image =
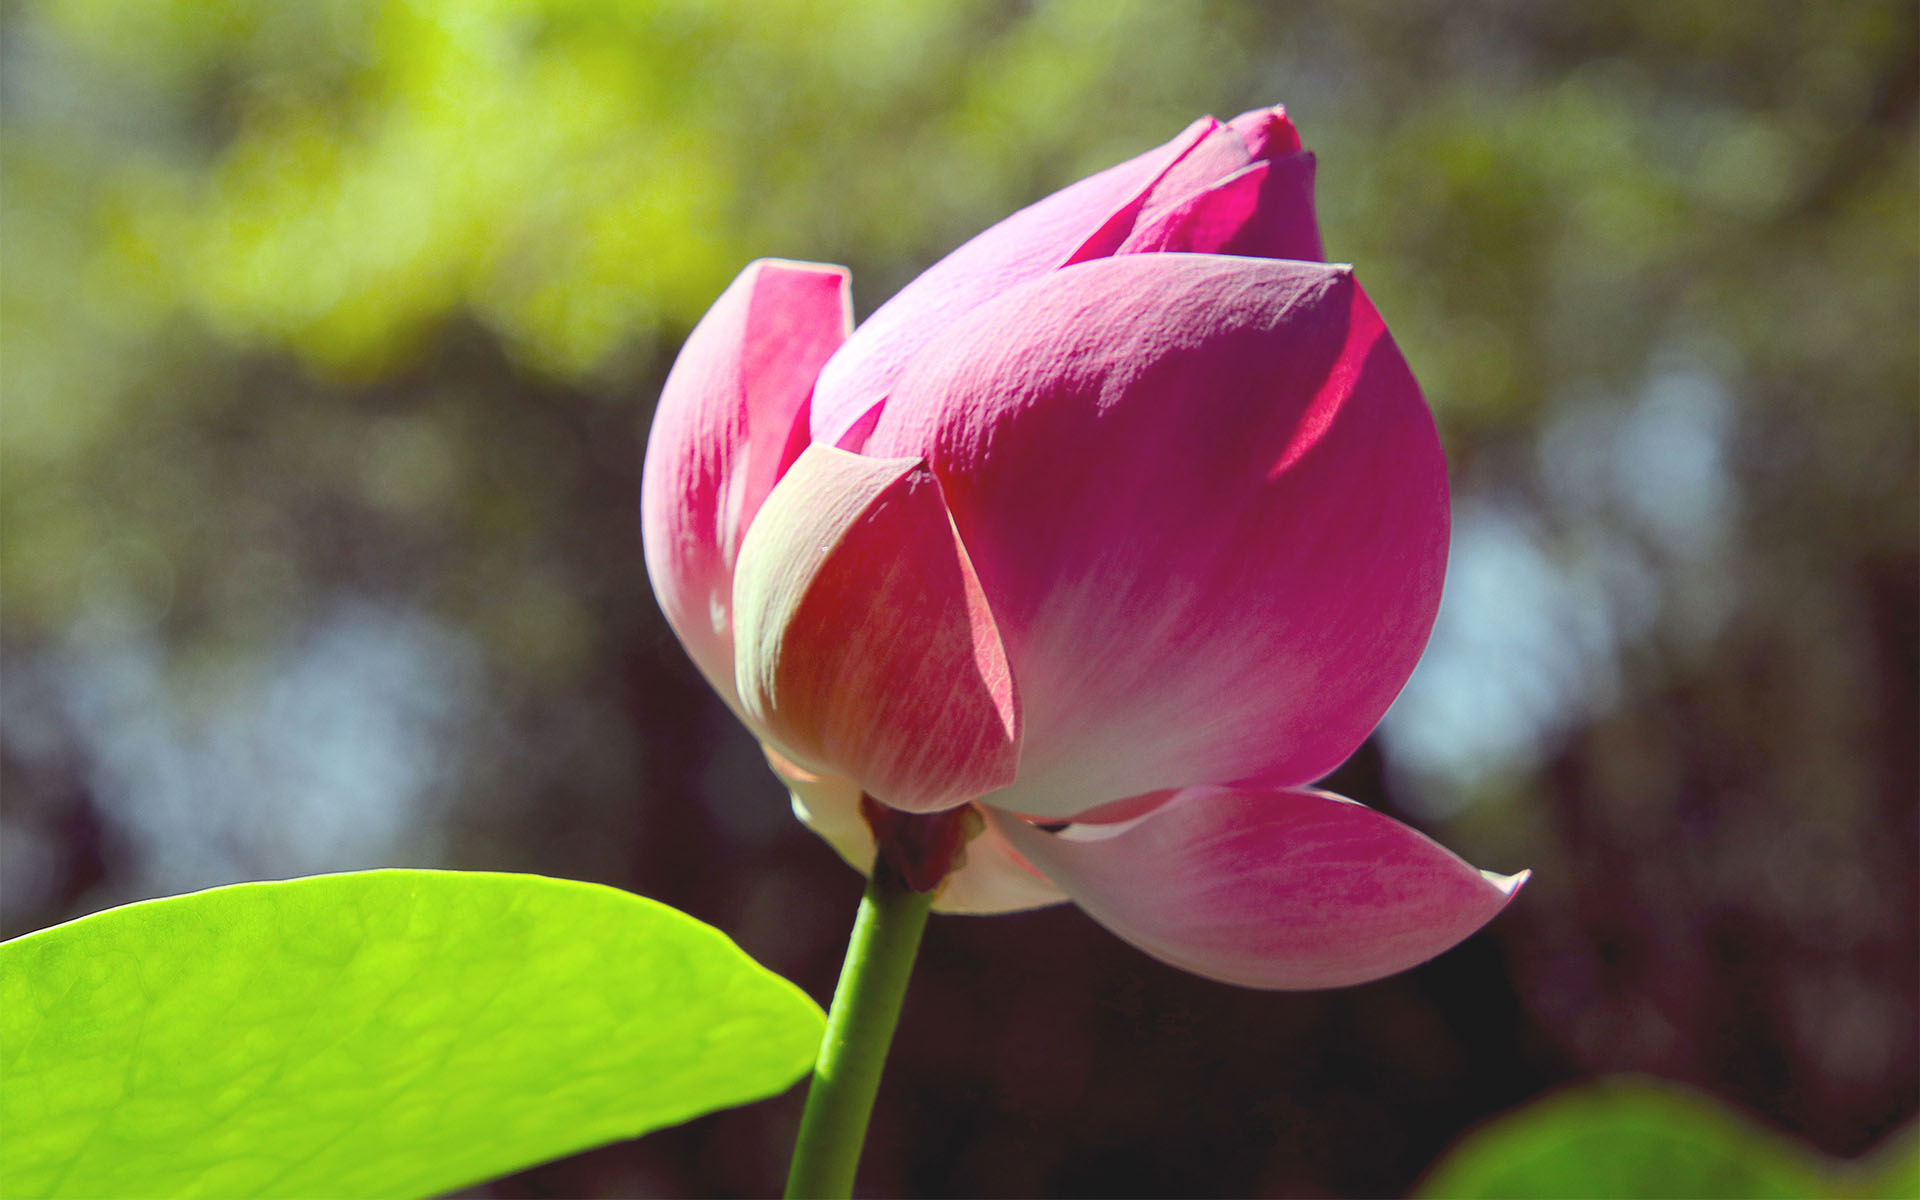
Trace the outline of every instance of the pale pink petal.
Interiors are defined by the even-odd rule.
[[[856,783],[841,776],[810,771],[789,760],[773,747],[762,744],[761,749],[774,773],[788,789],[794,815],[809,829],[824,840],[850,865],[863,874],[870,874],[875,852],[875,837],[860,812],[860,788]]]
[[[1007,810],[1056,819],[1138,793],[1199,783],[1303,784],[1328,772],[1361,744],[1405,682],[1426,641],[1439,600],[1449,526],[1445,467],[1431,415],[1378,316],[1345,267],[1204,255],[1158,254],[1103,259],[1042,277],[957,324],[903,375],[868,444],[872,454],[926,459],[937,475],[998,624],[1021,697],[1025,733],[1018,781],[986,800]]]
[[[858,449],[848,435],[888,394],[903,365],[955,318],[1004,291],[1072,261],[1115,253],[1151,202],[1175,206],[1188,195],[1248,164],[1244,139],[1211,117],[1199,120],[1171,142],[1080,181],[1004,219],[937,262],[866,319],[822,373],[811,415],[813,441]]]
[[[850,323],[846,270],[837,266],[765,260],[750,265],[727,289],[689,336],[665,383],[648,439],[642,485],[643,540],[648,573],[666,618],[703,673],[729,703],[734,703],[730,605],[733,565],[747,526],[796,449],[788,450],[796,424],[804,434],[808,398],[821,365],[845,339]]]
[[[968,844],[960,864],[939,889],[933,908],[938,912],[983,915],[1026,910],[1064,902],[1067,897],[1026,864],[999,834],[987,828]],[[795,815],[862,874],[870,873],[875,853],[875,838],[860,812],[860,788],[844,777],[814,774],[792,763],[771,748],[763,746],[770,765],[789,789]]]
[[[1023,911],[1060,903],[1068,899],[1065,893],[1034,869],[999,833],[989,827],[968,843],[961,866],[944,882],[934,902],[934,910],[953,914],[986,915]]]
[[[1154,957],[1205,977],[1251,987],[1279,989],[1329,988],[1363,983],[1415,966],[1458,943],[1497,914],[1527,877],[1485,874],[1415,830],[1350,800],[1314,791],[1195,788],[1181,791],[1142,818],[1114,827],[1071,827],[1055,835],[988,808],[988,823],[1095,920]]]
[[[1179,793],[1177,789],[1168,789],[1124,798],[1102,804],[1075,814],[1072,819],[1074,824],[1082,826],[1103,825],[1116,825],[1135,820],[1157,808]]]
[[[1011,781],[1018,767],[1021,716],[999,636],[933,475],[916,459],[879,460],[817,445],[802,453],[769,496],[743,543],[734,582],[736,685],[747,723],[787,758],[810,771],[848,776],[879,802],[907,812],[951,808]]]

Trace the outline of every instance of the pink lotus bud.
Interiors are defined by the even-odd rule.
[[[1479,872],[1420,834],[1353,802],[1306,789],[1360,746],[1412,672],[1437,612],[1449,527],[1445,466],[1431,416],[1391,337],[1347,267],[1323,265],[1311,201],[1312,160],[1277,108],[1195,125],[1169,145],[1083,181],[999,223],[929,270],[848,336],[844,271],[772,261],[749,267],[692,334],[663,392],[648,449],[642,511],[649,571],[668,619],[708,678],[764,743],[802,818],[863,871],[875,860],[874,822],[860,817],[861,794],[902,813],[977,806],[985,819],[936,901],[946,911],[1004,912],[1068,899],[1152,955],[1213,978],[1267,988],[1360,983],[1431,958],[1490,919],[1523,880]]]

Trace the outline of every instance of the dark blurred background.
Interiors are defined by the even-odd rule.
[[[1457,518],[1447,597],[1429,655],[1380,733],[1331,785],[1425,828],[1477,864],[1536,877],[1490,930],[1416,972],[1341,993],[1263,995],[1184,976],[1124,946],[1072,909],[933,922],[875,1121],[862,1187],[874,1195],[1400,1194],[1466,1129],[1560,1084],[1634,1070],[1696,1085],[1777,1134],[1829,1156],[1861,1155],[1916,1112],[1916,580],[1920,290],[1915,7],[1911,0],[1259,3],[450,0],[8,0],[0,6],[0,367],[3,371],[0,922],[9,936],[119,902],[245,879],[399,864],[544,872],[620,885],[687,909],[826,1001],[860,881],[791,818],[781,789],[669,635],[646,585],[636,524],[640,451],[661,377],[690,326],[746,260],[765,254],[849,263],[863,315],[943,251],[1018,205],[1172,136],[1195,116],[1284,101],[1318,156],[1328,254],[1355,263],[1436,408],[1453,471]],[[800,1093],[477,1188],[474,1196],[757,1195],[779,1188]]]

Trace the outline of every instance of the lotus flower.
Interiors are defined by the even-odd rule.
[[[974,237],[853,329],[843,268],[778,260],[751,264],[693,331],[664,387],[647,449],[642,508],[648,572],[668,620],[707,679],[762,742],[800,817],[862,871],[873,867],[875,813],[978,812],[962,865],[939,884],[936,909],[987,914],[1071,901],[1145,952],[1207,977],[1260,988],[1317,988],[1369,981],[1437,955],[1491,919],[1525,879],[1481,872],[1418,832],[1355,802],[1309,788],[1361,745],[1409,676],[1430,632],[1441,590],[1449,526],[1445,465],[1432,418],[1401,355],[1348,267],[1323,264],[1311,198],[1313,163],[1281,109],[1198,122],[1171,143],[1073,185]]]

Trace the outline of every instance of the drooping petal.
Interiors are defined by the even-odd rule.
[[[642,487],[643,541],[649,577],[667,619],[706,677],[730,704],[734,703],[731,621],[732,572],[742,536],[793,453],[788,444],[798,422],[804,432],[808,398],[821,365],[846,338],[851,320],[845,268],[765,259],[750,265],[727,289],[689,336],[664,386],[647,444]]]
[[[1096,920],[1130,943],[1172,965],[1221,981],[1259,988],[1306,989],[1354,985],[1407,969],[1453,946],[1491,919],[1528,877],[1482,873],[1423,834],[1341,796],[1299,789],[1187,788],[1136,821],[1108,827],[1073,827],[1054,835],[988,808],[988,824]]]
[[[735,681],[747,723],[787,758],[810,771],[850,777],[878,801],[904,811],[938,811],[967,801],[1013,780],[1020,755],[1020,710],[995,622],[946,509],[937,480],[918,459],[877,460],[815,444],[802,453],[771,493],[743,543],[734,580]]]
[[[938,890],[933,908],[940,912],[983,915],[1021,911],[1063,902],[1068,898],[1025,863],[997,832],[986,828],[968,844],[961,864]],[[875,852],[874,835],[860,814],[860,787],[844,777],[818,775],[797,766],[769,747],[763,747],[771,766],[789,789],[795,816],[835,849],[844,860],[863,874],[871,873]]]
[[[1211,117],[1200,119],[1169,143],[1082,180],[1002,220],[940,260],[862,322],[846,346],[823,371],[810,419],[814,441],[849,446],[847,434],[887,396],[902,367],[940,330],[971,309],[1021,283],[1069,263],[1116,253],[1142,215],[1155,205],[1170,207],[1249,164],[1244,137]]]
[[[868,443],[870,454],[923,457],[933,466],[999,626],[1023,703],[1024,739],[1019,780],[987,801],[1013,812],[1058,818],[1141,792],[1200,783],[1302,784],[1324,775],[1356,749],[1406,681],[1428,636],[1440,595],[1449,525],[1445,466],[1432,418],[1382,322],[1345,267],[1204,255],[1160,254],[1101,259],[1048,275],[980,309],[949,331],[903,374]]]

